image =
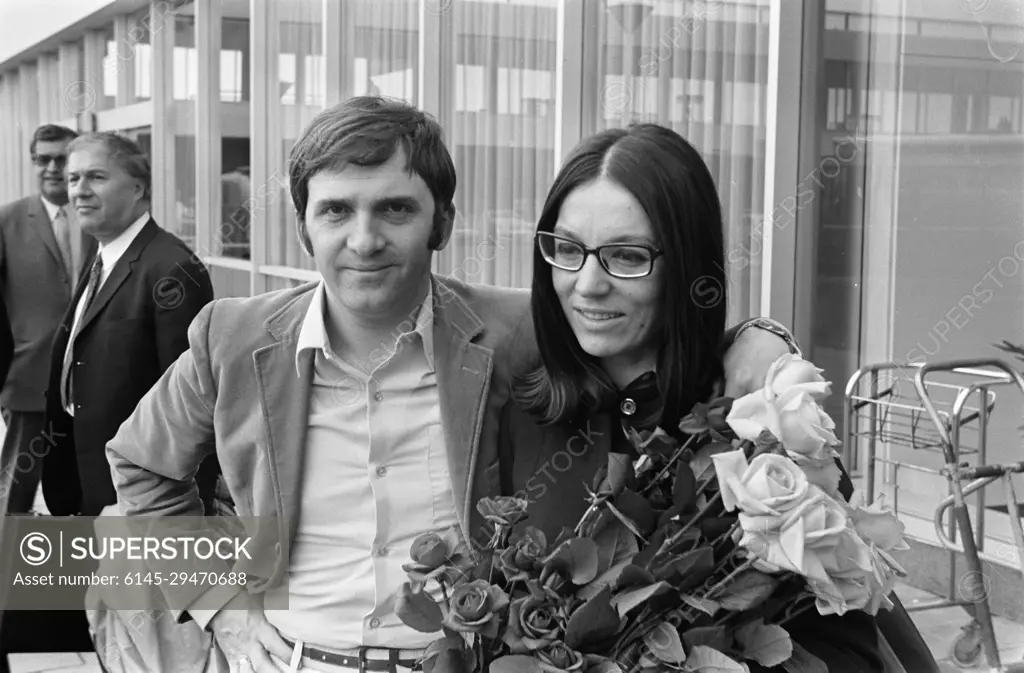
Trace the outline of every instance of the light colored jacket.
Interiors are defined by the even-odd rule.
[[[287,576],[287,553],[296,530],[303,485],[301,480],[312,372],[312,357],[300,375],[295,369],[297,336],[315,289],[315,282],[295,288],[246,298],[227,298],[208,303],[189,328],[189,350],[160,378],[106,448],[121,509],[127,516],[202,516],[203,509],[192,479],[203,458],[215,450],[238,515],[251,526],[249,549],[261,550],[248,565],[244,560],[215,570],[247,572],[249,592],[260,593]],[[434,344],[441,417],[459,523],[467,541],[490,533],[476,506],[478,499],[500,493],[497,438],[501,409],[509,397],[511,376],[534,351],[528,291],[486,286],[470,286],[453,279],[434,277]],[[202,596],[202,609],[219,609],[238,590],[212,598],[217,589],[172,586],[161,587],[177,619],[187,620],[180,611]]]

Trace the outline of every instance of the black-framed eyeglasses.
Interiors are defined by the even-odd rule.
[[[636,244],[610,244],[589,248],[576,241],[548,232],[538,232],[535,238],[541,255],[550,265],[563,270],[574,272],[582,269],[589,255],[595,254],[604,270],[613,277],[628,279],[640,278],[649,275],[653,270],[654,261],[665,253],[648,245]]]
[[[66,165],[68,159],[67,155],[48,155],[42,154],[40,155],[33,155],[31,159],[34,165],[41,167],[46,167],[52,162],[56,162],[59,168]]]

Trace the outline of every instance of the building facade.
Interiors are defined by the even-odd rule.
[[[137,139],[153,158],[155,219],[189,243],[211,268],[218,296],[240,296],[282,288],[315,278],[312,262],[299,248],[287,184],[287,153],[305,124],[320,110],[353,95],[376,93],[405,99],[432,113],[444,125],[459,175],[456,231],[448,248],[436,256],[436,271],[471,281],[527,288],[531,272],[533,227],[558,165],[581,137],[638,119],[675,128],[703,153],[718,184],[727,227],[727,288],[730,322],[749,315],[769,315],[793,327],[807,352],[836,384],[829,410],[841,425],[844,383],[863,364],[997,355],[991,342],[1024,339],[1024,93],[1024,16],[1017,0],[114,0],[17,53],[0,54],[0,202],[32,192],[28,140],[37,124],[56,121],[81,130],[119,130]],[[1019,460],[1020,439],[1011,417],[993,420],[990,457]],[[890,456],[932,466],[937,455],[891,448]],[[937,477],[923,474],[906,489],[930,492]]]

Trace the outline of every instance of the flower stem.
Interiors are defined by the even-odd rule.
[[[450,598],[448,594],[447,588],[443,581],[438,580],[438,583],[441,589],[443,598],[443,602],[441,606],[444,618],[447,619],[450,613],[451,606],[450,605]]]
[[[691,443],[697,438],[704,435],[691,435],[683,445],[677,449],[666,465],[662,469],[655,477],[652,481],[647,484],[641,491],[641,495],[644,495],[653,488],[665,477],[676,462],[688,448]]]
[[[736,530],[740,529],[740,522],[737,520],[730,528],[730,529],[719,536],[712,542],[712,547],[716,548],[725,541],[732,537]]]
[[[733,571],[722,580],[714,585],[705,593],[704,598],[706,599],[710,599],[729,583],[733,579],[739,574],[753,566],[757,559],[755,558],[750,558]]]
[[[783,617],[777,624],[781,626],[787,622],[797,617],[816,605],[815,601],[807,601],[806,603]]]

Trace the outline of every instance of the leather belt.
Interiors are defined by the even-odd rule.
[[[398,666],[415,670],[422,670],[419,658],[411,657],[401,658],[402,650],[390,648],[368,647],[361,647],[353,654],[344,654],[336,652],[330,652],[306,645],[302,646],[301,656],[326,664],[353,669],[360,671],[377,671],[395,673]],[[370,658],[366,656],[369,651],[387,653],[388,658]],[[284,637],[284,642],[294,650],[296,643]]]

